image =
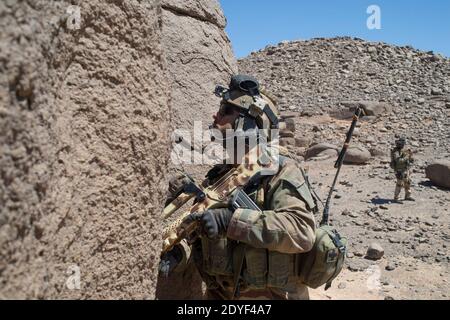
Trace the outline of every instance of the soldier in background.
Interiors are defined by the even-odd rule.
[[[253,185],[247,187],[245,191],[261,210],[222,208],[189,215],[186,219],[198,221],[201,227],[200,236],[188,244],[185,240],[161,258],[162,272],[183,271],[185,263],[194,262],[207,288],[207,299],[309,299],[308,288],[298,282],[298,254],[310,251],[315,241],[315,221],[313,213],[316,205],[302,171],[296,163],[287,158],[280,157],[280,167],[275,175],[265,177]],[[259,85],[255,78],[242,75],[232,77],[229,89],[221,95],[222,99],[219,111],[214,117],[213,128],[226,134],[226,130],[242,130],[263,129],[268,131],[277,128],[278,120],[278,113],[272,100],[259,91]],[[220,164],[212,168],[207,175],[204,186],[212,185],[238,164]],[[258,115],[252,114],[250,107],[254,103],[262,103],[265,108],[263,113]],[[172,198],[176,195],[178,186],[171,186]]]
[[[406,140],[403,136],[394,142],[396,143],[395,147],[391,151],[391,168],[394,169],[395,175],[397,180],[396,185],[394,197],[394,201],[399,201],[399,196],[403,187],[405,190],[405,200],[410,201],[415,201],[411,196],[411,183],[410,174],[409,170],[413,162],[412,154],[411,150],[405,148]]]

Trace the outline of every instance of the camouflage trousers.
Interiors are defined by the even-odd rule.
[[[309,300],[309,294],[308,287],[302,284],[298,283],[290,285],[282,290],[282,289],[269,288],[264,290],[250,290],[241,292],[239,296],[236,300]],[[231,287],[230,290],[218,289],[207,289],[207,300],[227,300],[231,295]]]
[[[408,171],[398,171],[397,173],[396,171],[396,176],[397,180],[396,185],[394,197],[395,200],[398,200],[402,189],[404,188],[405,190],[405,198],[407,198],[411,197],[411,181],[410,176]]]

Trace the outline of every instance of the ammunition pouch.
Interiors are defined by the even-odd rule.
[[[400,180],[403,180],[406,176],[406,172],[404,171],[397,171],[395,174],[396,178]]]
[[[203,268],[205,271],[207,273],[214,276],[233,276],[233,268],[232,259],[231,259],[234,247],[236,245],[233,241],[229,241],[225,238],[216,239],[214,240],[203,237],[201,239],[202,246]]]
[[[243,270],[243,279],[248,289],[259,290],[269,288],[285,288],[291,278],[295,275],[294,271],[295,267],[295,255],[282,253],[259,248],[254,248],[247,246],[245,254],[245,267]]]
[[[203,258],[201,270],[212,282],[207,286],[212,287],[217,286],[229,289],[234,285],[239,285],[239,289],[244,290],[262,290],[268,288],[278,288],[280,289],[285,288],[289,281],[295,280],[297,272],[296,259],[296,255],[282,253],[261,248],[256,248],[245,245],[245,250],[239,250],[239,246],[243,246],[243,244],[238,244],[234,241],[225,238],[217,240],[202,239],[202,254]]]

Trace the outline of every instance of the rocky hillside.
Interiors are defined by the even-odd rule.
[[[217,0],[133,0],[51,1],[0,1],[0,299],[152,298],[165,299],[200,298],[204,289],[195,270],[191,269],[173,279],[157,279],[162,230],[161,213],[166,194],[169,171],[174,169],[170,161],[171,134],[176,128],[192,130],[194,120],[202,120],[205,128],[217,108],[218,99],[212,94],[215,84],[228,84],[230,73],[253,73],[278,100],[285,119],[283,142],[301,160],[310,160],[313,183],[322,195],[328,190],[334,171],[331,164],[321,160],[334,158],[346,132],[352,108],[360,104],[368,112],[357,128],[353,142],[359,148],[352,156],[353,162],[366,164],[355,170],[344,170],[335,200],[333,221],[352,238],[347,272],[361,271],[370,264],[363,256],[370,242],[376,241],[385,248],[386,270],[401,272],[406,265],[416,273],[404,277],[406,282],[427,270],[443,270],[429,282],[436,286],[431,297],[446,297],[448,291],[448,214],[449,193],[423,182],[428,161],[449,159],[450,60],[429,52],[348,38],[320,39],[279,44],[257,52],[237,63],[233,56],[229,40],[224,31],[226,20]],[[407,206],[408,215],[404,217],[401,204],[392,205],[387,199],[394,189],[386,160],[389,147],[397,134],[406,134],[418,160],[414,173],[414,191],[422,200]],[[180,168],[199,177],[205,167]],[[394,288],[404,289],[408,285],[388,279]],[[395,291],[400,297],[411,294]],[[416,267],[418,260],[427,265]],[[429,285],[420,279],[417,284]]]
[[[392,143],[395,135],[400,134],[406,135],[414,147],[424,151],[431,151],[438,157],[448,157],[450,150],[448,142],[450,135],[450,59],[428,52],[419,51],[409,47],[398,47],[382,43],[372,43],[350,37],[327,39],[315,39],[307,41],[283,42],[276,46],[269,46],[239,61],[239,72],[254,74],[261,82],[278,100],[281,110],[288,111],[307,116],[330,114],[340,119],[353,104],[361,102],[389,105],[382,114],[382,119],[366,119],[379,124],[361,133],[361,138],[382,147]],[[316,126],[314,137],[320,143],[326,138],[334,142],[342,141],[342,135],[336,136],[337,126]],[[313,131],[311,126],[302,131],[306,133]]]

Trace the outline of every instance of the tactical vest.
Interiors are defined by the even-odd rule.
[[[232,289],[236,278],[236,270],[240,268],[238,265],[242,258],[239,254],[244,254],[244,262],[242,266],[240,285],[241,290],[257,290],[269,288],[276,288],[281,289],[286,287],[290,283],[295,283],[298,278],[298,255],[294,254],[289,254],[272,251],[262,248],[254,248],[245,244],[245,251],[237,250],[238,246],[243,246],[236,241],[226,238],[214,240],[203,237],[200,240],[202,245],[197,247],[202,253],[196,256],[201,259],[200,266],[198,262],[197,265],[203,278],[209,288],[214,288],[218,285],[226,289]],[[272,176],[262,180],[257,184],[245,190],[251,199],[263,210],[271,210],[268,207],[267,186]],[[297,185],[297,182],[291,181],[311,211],[317,207],[306,178],[303,184]]]
[[[403,150],[394,149],[392,152],[393,169],[396,171],[406,171],[408,168],[410,164],[409,157],[407,153]]]

